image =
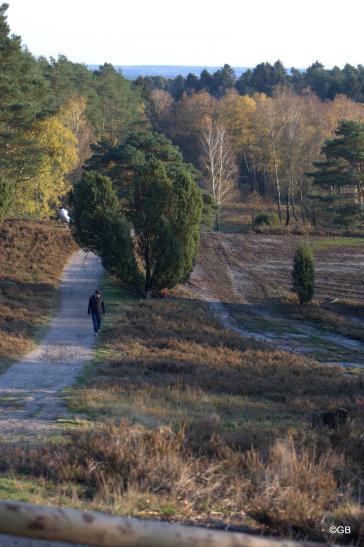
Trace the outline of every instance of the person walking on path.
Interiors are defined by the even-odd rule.
[[[102,317],[105,313],[105,306],[100,291],[96,290],[94,294],[90,297],[88,307],[88,314],[91,315],[93,323],[95,336],[97,336],[101,326],[101,321]]]

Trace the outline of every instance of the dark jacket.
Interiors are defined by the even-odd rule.
[[[101,315],[102,313],[105,314],[105,307],[104,302],[101,296],[96,296],[98,295],[94,294],[90,297],[89,301],[88,310],[88,314],[94,314]]]

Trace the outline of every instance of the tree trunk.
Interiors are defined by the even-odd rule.
[[[282,223],[282,213],[281,198],[280,183],[279,179],[277,162],[276,157],[276,152],[274,144],[272,147],[273,151],[274,166],[275,182],[277,193],[277,204],[278,210],[279,222]]]
[[[313,206],[312,211],[312,219],[313,225],[316,229],[317,225],[317,220],[315,208]]]
[[[282,211],[281,196],[279,179],[278,176],[277,171],[276,169],[275,178],[275,182],[277,194],[277,206],[278,210],[279,222],[282,223]]]
[[[219,210],[216,214],[215,223],[215,231],[219,232],[220,230],[220,219]]]
[[[298,221],[298,219],[295,212],[295,205],[294,196],[292,192],[291,194],[291,198],[292,210],[293,216],[296,221],[297,223]]]
[[[43,540],[62,542],[77,544],[98,546],[121,547],[141,546],[148,547],[168,547],[173,546],[186,547],[329,547],[327,543],[296,542],[288,540],[279,541],[275,538],[256,536],[250,534],[230,532],[164,522],[109,515],[103,513],[83,511],[61,507],[47,507],[10,500],[0,500],[0,533]],[[13,538],[8,542],[13,544]],[[25,541],[28,546],[31,541]]]
[[[306,224],[306,220],[304,210],[303,196],[302,187],[300,190],[300,197],[301,213],[303,224]]]
[[[249,182],[251,186],[251,191],[254,191],[254,184],[252,178],[251,172],[248,160],[246,154],[245,150],[243,150],[243,155],[244,161],[246,168],[247,173]]]
[[[264,166],[263,175],[263,185],[262,192],[263,196],[266,196],[267,190],[266,191],[267,183],[266,185],[267,177],[267,172]]]
[[[278,187],[277,192],[278,192],[277,197],[277,204],[279,220],[280,224],[282,223],[282,213],[281,198],[280,191]]]
[[[152,282],[151,275],[151,269],[149,253],[149,249],[147,248],[144,255],[145,263],[145,284],[144,289],[146,298],[150,298],[151,296],[151,280]]]
[[[288,226],[290,222],[290,198],[289,187],[287,191],[286,209],[286,221],[285,225]]]

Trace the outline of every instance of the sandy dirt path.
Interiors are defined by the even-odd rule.
[[[74,383],[84,364],[92,358],[94,339],[91,322],[87,312],[88,299],[98,286],[103,274],[100,259],[91,253],[86,254],[81,250],[72,255],[64,269],[60,289],[60,309],[50,324],[46,334],[38,346],[21,361],[13,364],[7,371],[0,376],[0,438],[14,440],[21,438],[50,433],[57,425],[55,421],[57,417],[67,415],[62,390]]]

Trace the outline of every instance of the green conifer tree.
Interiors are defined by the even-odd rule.
[[[140,277],[137,270],[130,225],[121,209],[117,195],[110,179],[95,172],[89,172],[84,174],[82,178],[75,186],[72,198],[73,203],[72,222],[72,229],[76,240],[81,248],[101,256],[104,267],[111,273],[125,282],[129,282],[139,285]]]
[[[102,251],[100,236],[95,232],[100,232],[100,221],[95,222],[95,213],[98,209],[96,194],[100,192],[111,194],[110,181],[106,174],[112,178],[114,190],[113,195],[134,231],[134,250],[136,254],[139,273],[135,276],[138,286],[142,278],[146,295],[150,294],[151,290],[166,287],[170,288],[187,279],[193,267],[198,244],[201,220],[202,204],[201,192],[196,182],[196,171],[184,163],[180,152],[171,142],[162,135],[151,133],[132,133],[124,144],[115,147],[103,142],[94,148],[94,156],[88,161],[88,168],[100,171],[106,175],[100,175],[104,188],[94,189],[95,198],[84,192],[84,182],[75,188],[75,223],[76,237],[91,249],[100,252],[103,257],[108,253],[109,242]],[[117,206],[113,202],[111,210]],[[100,204],[103,199],[100,194]],[[94,211],[90,217],[90,210]]]
[[[327,158],[323,161],[313,162],[317,170],[313,173],[308,174],[313,177],[316,187],[320,189],[322,193],[320,199],[325,205],[326,210],[331,212],[334,223],[346,225],[352,228],[362,227],[364,223],[364,208],[363,204],[364,196],[364,124],[351,120],[342,120],[336,132],[335,138],[327,140],[321,151]]]
[[[292,289],[297,295],[301,304],[307,303],[313,298],[314,292],[315,275],[314,272],[314,258],[310,247],[306,244],[302,243],[298,247],[294,256],[292,276]]]
[[[6,15],[8,4],[0,4],[0,148],[0,171],[6,178],[9,184],[15,185],[19,180],[25,180],[39,169],[40,155],[36,141],[30,137],[29,131],[37,118],[48,110],[49,88],[41,73],[40,66],[31,54],[22,46],[20,37],[11,35]],[[4,182],[1,189],[4,196]]]

